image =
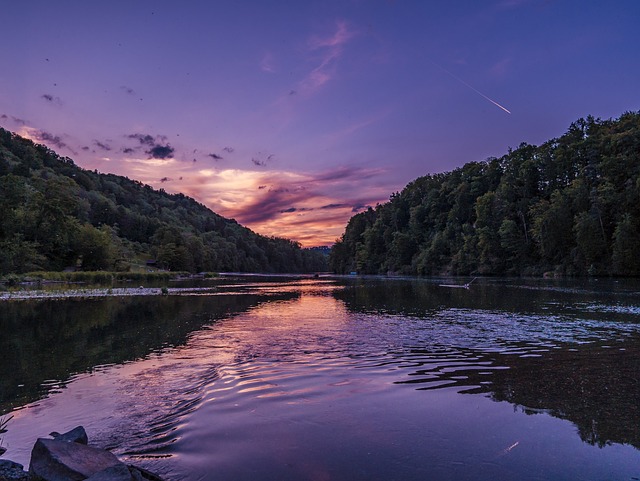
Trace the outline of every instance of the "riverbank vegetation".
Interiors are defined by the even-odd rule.
[[[129,271],[135,264],[173,271],[202,272],[206,271],[283,272],[298,273],[326,270],[326,258],[319,250],[303,249],[298,243],[282,238],[261,236],[238,224],[235,220],[223,218],[193,199],[181,194],[170,194],[126,177],[86,170],[76,166],[72,159],[60,156],[48,148],[0,128],[0,274],[68,270],[97,271]]]
[[[465,275],[597,275],[640,276],[640,120],[640,112],[629,112],[614,120],[603,120],[590,117],[573,122],[566,133],[539,146],[524,143],[499,158],[490,158],[482,162],[471,162],[451,172],[429,175],[414,180],[387,202],[352,217],[330,254],[330,267],[337,273],[348,273],[430,275],[442,274]]]
[[[4,287],[12,287],[22,285],[47,284],[56,283],[97,285],[108,286],[118,283],[134,282],[132,283],[150,282],[155,283],[178,279],[191,278],[203,279],[217,277],[216,273],[207,272],[196,275],[183,271],[161,271],[156,271],[123,272],[105,271],[94,271],[30,272],[22,274],[11,273],[0,277],[0,290]]]

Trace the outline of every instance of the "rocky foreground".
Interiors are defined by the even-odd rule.
[[[40,438],[36,441],[31,454],[29,470],[25,471],[23,465],[7,460],[0,460],[0,481],[101,481],[163,481],[160,477],[144,469],[123,463],[113,454],[106,450],[89,446],[87,434],[82,426],[78,426],[65,434],[51,433],[52,439]]]

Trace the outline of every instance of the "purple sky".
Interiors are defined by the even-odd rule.
[[[374,206],[418,176],[451,170],[467,162],[500,155],[523,142],[538,144],[563,134],[571,122],[587,115],[608,118],[640,109],[640,0],[483,0],[193,1],[6,1],[0,12],[2,39],[0,54],[0,126],[46,144],[85,168],[124,175],[170,192],[185,192],[224,216],[232,218],[262,234],[289,237],[307,246],[332,243],[342,232],[349,217],[367,206]]]

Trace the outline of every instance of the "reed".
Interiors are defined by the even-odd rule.
[[[0,419],[0,434],[3,434],[7,432],[7,425],[9,421],[13,418],[13,414],[8,416],[1,416]]]

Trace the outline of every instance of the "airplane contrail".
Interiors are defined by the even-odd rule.
[[[475,92],[508,114],[512,114],[509,110],[497,102],[487,96],[454,74],[435,62],[430,61],[435,65],[455,79]]]

